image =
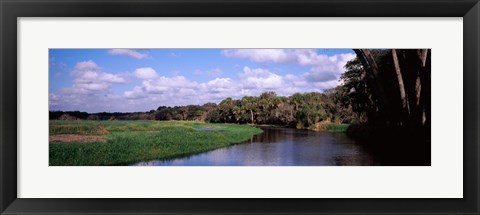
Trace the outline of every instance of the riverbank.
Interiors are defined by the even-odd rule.
[[[137,162],[158,159],[166,159],[189,155],[244,142],[263,130],[245,125],[204,123],[197,121],[75,121],[66,121],[50,120],[49,125],[49,165],[54,166],[70,166],[74,165],[85,166],[118,165],[124,165]]]
[[[335,133],[346,133],[347,130],[350,124],[344,124],[328,122],[320,122],[314,125],[316,126],[314,127],[310,130],[321,131],[325,131]]]
[[[327,122],[320,122],[315,124],[315,125],[310,127],[296,126],[278,125],[262,124],[254,125],[257,127],[273,127],[286,128],[290,128],[302,130],[310,130],[320,132],[320,131],[324,132],[339,133],[346,133],[348,128],[349,128],[350,124],[337,123]]]
[[[288,128],[276,126],[259,126],[264,130],[262,134],[256,135],[246,144],[239,144],[189,156],[165,160],[154,160],[132,164],[134,166],[346,166],[366,166],[381,165],[381,163],[360,145],[356,144],[354,140],[349,138],[343,133],[319,132],[303,129]]]

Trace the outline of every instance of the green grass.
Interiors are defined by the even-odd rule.
[[[157,159],[166,159],[204,152],[214,149],[244,142],[249,139],[254,135],[262,132],[261,129],[243,125],[225,124],[212,124],[200,122],[184,121],[171,121],[167,122],[149,121],[62,121],[52,120],[49,127],[50,135],[65,134],[94,135],[107,135],[107,142],[103,142],[83,143],[79,142],[65,143],[49,143],[49,164],[52,166],[68,166],[73,165],[88,166],[111,165],[124,165],[142,161]],[[206,128],[204,127],[217,128],[217,130],[198,131],[194,128]]]
[[[326,131],[335,133],[339,133],[346,132],[346,131],[350,124],[334,123],[335,122],[323,121],[315,124],[308,128],[316,131]]]
[[[346,132],[347,129],[350,124],[342,124],[334,123],[330,123],[325,125],[327,131],[329,132],[333,132],[337,133]]]

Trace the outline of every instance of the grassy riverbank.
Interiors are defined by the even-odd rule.
[[[351,124],[340,123],[330,122],[326,121],[328,122],[319,122],[314,125],[307,127],[306,127],[302,125],[292,126],[278,125],[270,124],[266,124],[254,125],[257,127],[279,127],[286,128],[303,129],[315,131],[320,132],[342,133],[346,133],[347,130],[350,125]]]
[[[311,130],[318,131],[325,131],[335,133],[345,133],[348,128],[350,124],[345,124],[329,122],[320,122],[308,128]]]
[[[76,121],[61,121],[51,120],[49,128],[50,141],[49,148],[49,165],[56,166],[83,165],[87,166],[108,165],[123,165],[147,160],[173,158],[185,155],[194,154],[243,142],[255,135],[261,133],[261,129],[243,125],[225,124],[214,124],[192,121]]]

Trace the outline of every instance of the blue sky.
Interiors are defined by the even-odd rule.
[[[287,96],[297,92],[322,92],[339,84],[338,78],[344,71],[343,67],[347,61],[356,57],[351,49],[49,49],[49,110],[99,112],[122,112],[147,111],[162,106],[170,106],[196,104],[200,105],[209,102],[218,103],[226,97],[237,99],[247,95],[257,96],[266,91],[275,91],[279,95]]]

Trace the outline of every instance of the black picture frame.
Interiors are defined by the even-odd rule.
[[[115,1],[105,0],[97,1],[85,0],[0,0],[1,29],[0,58],[1,71],[0,76],[0,177],[0,214],[346,214],[479,214],[479,162],[478,131],[479,73],[480,7],[479,0],[339,0],[206,0],[119,0]],[[463,187],[464,198],[456,199],[31,199],[17,198],[17,38],[17,17],[156,17],[180,17],[188,16],[197,17],[463,17],[463,57],[464,69],[463,73],[464,93],[464,152]]]

